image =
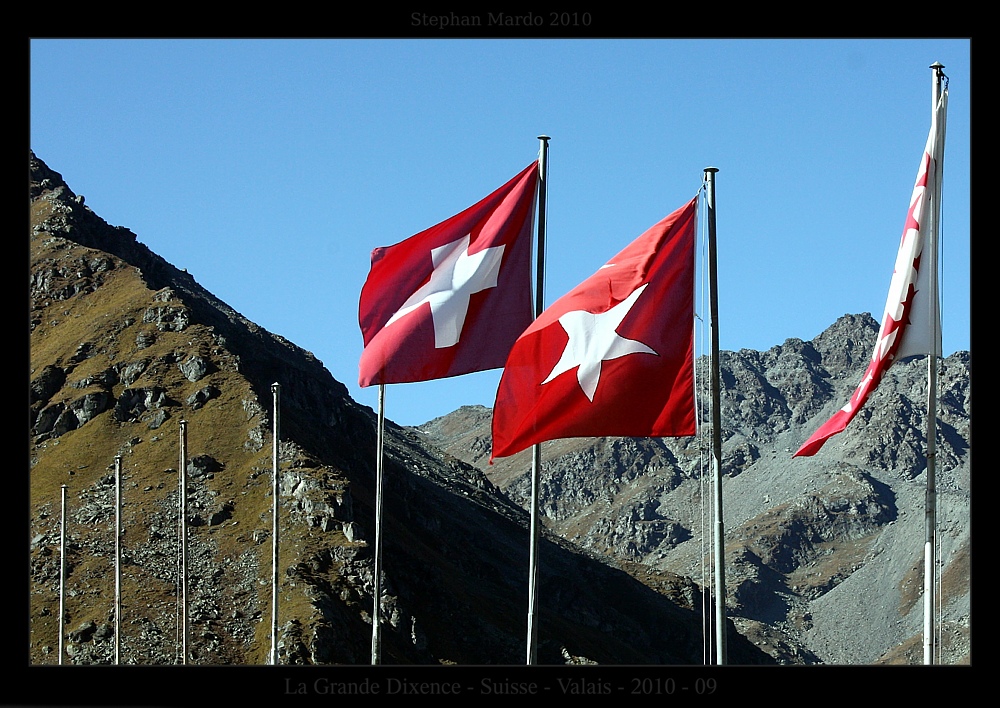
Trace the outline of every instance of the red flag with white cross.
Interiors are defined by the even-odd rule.
[[[502,367],[514,341],[532,320],[531,289],[531,233],[539,163],[534,162],[492,194],[460,213],[393,246],[378,248],[372,252],[371,270],[360,294],[359,319],[365,346],[359,365],[359,384],[363,386],[431,380]]]

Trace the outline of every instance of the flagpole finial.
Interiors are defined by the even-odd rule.
[[[710,166],[705,168],[704,169],[705,172],[715,173],[719,171],[719,168],[718,168]]]
[[[945,68],[945,66],[939,62],[935,62],[928,68],[930,68],[938,70]]]
[[[541,140],[547,141],[551,139],[550,136],[543,134],[537,136],[538,139]]]

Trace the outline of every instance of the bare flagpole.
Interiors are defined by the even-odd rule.
[[[538,504],[540,472],[541,468],[541,445],[537,443],[532,446],[530,514],[529,589],[527,627],[527,665],[535,664],[537,656],[537,611],[536,602],[537,580],[537,560],[540,525]],[[547,157],[549,136],[540,134],[540,152],[538,176],[538,214],[535,297],[534,308],[534,318],[540,316],[544,309],[544,251],[546,211]]]
[[[60,559],[58,637],[58,664],[62,666],[64,654],[65,592],[66,556],[65,548],[66,530],[66,503],[67,485],[63,484],[61,488],[61,510],[60,533]]]
[[[712,451],[714,475],[715,533],[714,535],[715,551],[716,611],[716,660],[719,665],[727,664],[726,617],[726,591],[724,553],[724,524],[722,494],[722,456],[720,395],[721,385],[719,350],[716,221],[715,178],[718,168],[708,166],[704,171],[707,188],[708,231],[709,239],[709,268],[712,354],[711,360],[712,432]]]
[[[380,611],[381,593],[382,507],[383,452],[384,431],[385,427],[384,402],[385,384],[380,382],[378,393],[378,413],[376,455],[375,525],[372,631],[371,656],[371,665],[381,664],[381,644]]]
[[[180,422],[179,498],[179,513],[180,567],[180,585],[181,591],[180,606],[181,658],[180,663],[185,666],[187,662],[187,633],[188,628],[187,607],[187,537],[186,510],[187,488],[186,472],[187,468],[187,421],[183,419]]]
[[[934,63],[929,67],[933,70],[932,85],[932,120],[935,133],[933,163],[933,188],[930,199],[928,239],[925,246],[928,257],[931,297],[929,310],[931,339],[931,350],[928,354],[927,423],[927,474],[925,498],[924,595],[923,663],[930,666],[939,660],[939,648],[935,646],[935,633],[936,571],[937,567],[936,546],[936,423],[938,351],[941,324],[938,309],[938,232],[942,189],[945,111],[939,109],[942,99],[942,84],[947,81],[941,63]]]
[[[279,449],[279,415],[280,383],[274,382],[271,387],[273,398],[272,470],[272,581],[271,604],[271,665],[278,665],[277,639],[278,633],[279,558],[279,496],[280,488],[278,455]]]
[[[115,596],[114,619],[114,664],[118,665],[120,661],[121,577],[121,455],[116,455],[115,460]]]

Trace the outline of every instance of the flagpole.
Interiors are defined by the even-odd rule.
[[[179,518],[180,562],[180,576],[181,596],[180,600],[181,664],[186,666],[187,660],[187,539],[186,512],[187,482],[186,478],[187,440],[187,421],[182,419],[180,423],[180,435]]]
[[[936,508],[937,504],[936,481],[936,423],[938,346],[941,325],[938,310],[938,223],[941,206],[941,187],[942,167],[940,157],[943,153],[943,129],[941,135],[934,138],[935,153],[933,157],[933,190],[930,197],[931,205],[928,216],[929,226],[927,243],[930,290],[929,320],[931,336],[931,345],[928,354],[927,423],[927,473],[925,497],[924,593],[924,618],[923,663],[929,666],[937,662],[939,649],[935,645],[935,628],[934,609],[936,598]],[[933,70],[932,85],[932,119],[935,123],[934,130],[938,132],[938,105],[941,98],[941,86],[944,79],[943,65],[936,62],[929,67]]]
[[[67,485],[63,484],[61,488],[61,510],[60,533],[60,559],[58,637],[58,665],[63,665],[64,647],[65,603],[65,555],[66,503]]]
[[[527,649],[526,664],[531,665],[536,663],[537,653],[537,611],[536,602],[537,580],[537,561],[539,538],[539,485],[541,465],[541,445],[537,443],[532,446],[530,514],[529,586],[527,628]],[[536,254],[536,273],[534,315],[536,320],[544,310],[544,253],[546,210],[547,156],[549,136],[539,134],[540,150],[538,177],[538,220]]]
[[[376,665],[381,663],[381,632],[380,623],[382,535],[381,531],[382,519],[382,493],[385,419],[384,412],[384,406],[385,384],[380,383],[378,393],[378,411],[376,457],[375,521],[374,575],[373,580],[373,602],[372,625],[371,664]]]
[[[279,496],[280,488],[278,455],[279,445],[280,383],[274,382],[271,387],[273,398],[272,470],[272,581],[271,604],[271,665],[278,665],[277,639],[278,631],[279,556]]]
[[[115,460],[115,597],[114,620],[114,664],[118,665],[120,661],[120,627],[121,605],[121,520],[120,516],[121,508],[121,455],[116,455]]]
[[[708,166],[704,171],[707,188],[711,330],[712,354],[711,359],[712,433],[712,450],[714,478],[715,534],[714,538],[715,550],[716,604],[716,643],[717,665],[727,664],[726,620],[726,591],[724,553],[724,526],[722,488],[721,393],[721,381],[719,355],[719,337],[718,314],[715,179],[718,168]]]

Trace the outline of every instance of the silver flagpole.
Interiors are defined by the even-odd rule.
[[[64,647],[65,599],[65,557],[66,501],[67,485],[63,484],[61,488],[61,511],[60,534],[60,559],[58,637],[58,664],[63,666]]]
[[[380,622],[382,531],[382,496],[384,437],[385,420],[384,411],[384,404],[385,384],[380,383],[378,393],[378,411],[376,459],[375,512],[375,533],[372,624],[371,665],[378,665],[381,661],[381,633]]]
[[[720,394],[721,383],[719,353],[718,298],[717,287],[717,264],[715,178],[718,168],[708,167],[704,170],[707,189],[710,297],[712,354],[711,359],[712,431],[712,451],[714,475],[715,536],[716,622],[716,643],[717,665],[727,664],[726,620],[726,588],[724,564],[724,525],[722,491],[722,456]]]
[[[530,515],[529,588],[527,627],[527,665],[536,664],[537,652],[537,609],[536,602],[537,580],[537,560],[540,523],[538,505],[540,472],[541,468],[541,446],[537,443],[532,446]],[[547,178],[547,156],[549,136],[540,134],[540,153],[538,175],[538,221],[536,254],[536,281],[534,311],[534,318],[540,316],[544,309],[544,261],[546,186]]]
[[[116,455],[115,460],[115,597],[114,620],[114,664],[118,665],[120,661],[120,634],[121,602],[121,455]]]
[[[271,387],[273,398],[272,472],[272,581],[271,604],[271,665],[278,665],[278,607],[279,585],[279,496],[280,488],[278,455],[279,451],[279,415],[280,383],[274,382]]]
[[[929,309],[931,340],[931,350],[928,354],[927,429],[927,475],[925,497],[924,597],[923,663],[930,666],[939,660],[939,648],[935,646],[935,621],[934,616],[936,596],[936,469],[936,424],[938,345],[941,325],[938,310],[938,284],[937,280],[938,230],[941,205],[941,188],[944,127],[937,122],[945,117],[939,113],[942,83],[945,79],[942,64],[934,63],[929,67],[933,70],[932,83],[932,120],[935,133],[933,161],[933,190],[930,197],[928,240],[924,244],[929,256],[927,265],[930,279],[930,305]]]
[[[188,627],[187,608],[187,536],[186,513],[187,483],[186,475],[187,461],[187,421],[182,419],[180,423],[179,498],[179,513],[180,567],[180,584],[181,588],[180,609],[181,654],[180,663],[185,666],[187,662],[187,631]]]

